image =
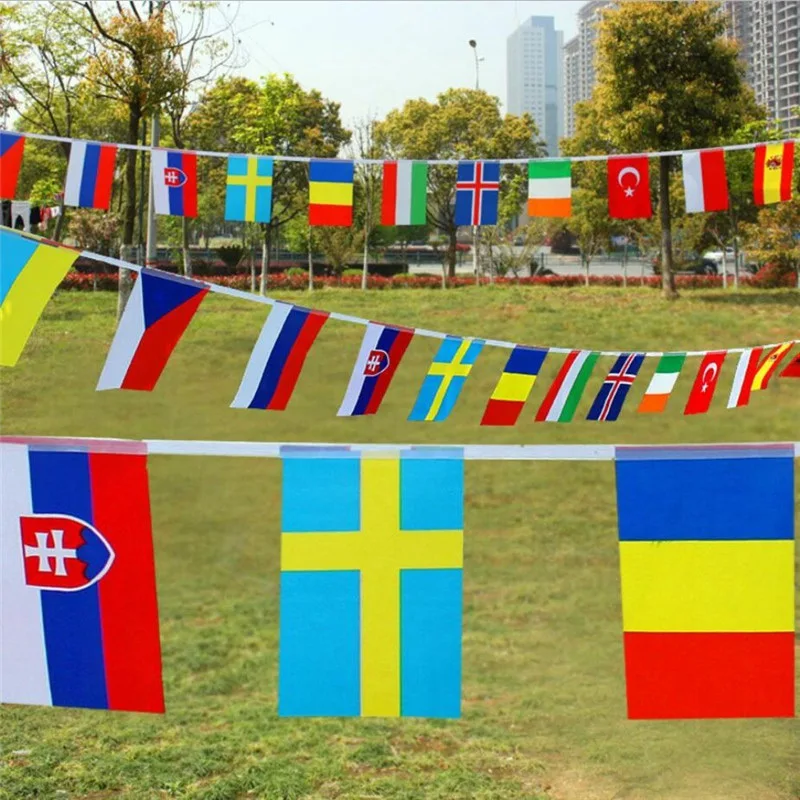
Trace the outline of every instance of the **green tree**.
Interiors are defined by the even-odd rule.
[[[414,159],[488,159],[536,157],[544,152],[535,123],[529,115],[501,117],[499,99],[480,90],[464,89],[450,89],[438,95],[436,102],[421,99],[409,100],[401,109],[392,111],[375,127],[375,140],[380,152],[386,157]],[[428,222],[448,237],[445,263],[449,276],[455,276],[457,232],[454,215],[456,166],[440,165],[429,169],[428,190]],[[506,192],[514,175],[524,171],[524,167],[506,168],[501,172],[502,184],[501,191]]]
[[[585,278],[585,284],[589,286],[589,277],[590,265],[595,256],[602,250],[608,247],[613,230],[612,222],[608,216],[606,199],[591,190],[579,187],[572,191],[572,215],[570,219],[569,228],[575,235],[580,252]]]
[[[743,227],[748,239],[749,252],[762,263],[772,263],[788,271],[792,270],[796,274],[798,290],[800,288],[800,192],[796,187],[791,201],[765,206],[758,212],[757,221],[753,223],[745,223]]]
[[[724,38],[725,20],[719,4],[703,1],[689,3],[667,0],[663,2],[628,2],[606,12],[600,24],[597,45],[598,81],[592,101],[607,137],[614,147],[624,152],[663,151],[708,147],[722,143],[738,128],[757,113],[751,91],[743,83],[743,64],[738,60],[736,44]],[[662,155],[659,159],[659,212],[662,242],[662,278],[664,295],[668,298],[676,296],[673,273],[671,213],[669,198],[669,180],[674,158]]]

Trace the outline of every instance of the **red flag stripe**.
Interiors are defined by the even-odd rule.
[[[727,210],[729,203],[725,164],[725,155],[722,149],[700,151],[700,156],[703,186],[704,210],[708,212]]]
[[[754,169],[754,203],[757,205],[764,205],[764,177],[766,154],[766,145],[758,145],[755,150]]]
[[[100,149],[98,168],[93,201],[95,207],[101,209],[107,210],[110,206],[117,150],[116,146],[103,145]]]
[[[794,163],[794,141],[784,143],[781,176],[780,197],[781,201],[790,201],[792,193],[792,182]]]
[[[396,219],[397,170],[397,161],[386,161],[383,166],[383,186],[381,216],[381,224],[387,226],[394,226]]]

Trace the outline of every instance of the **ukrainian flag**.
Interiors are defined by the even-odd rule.
[[[33,237],[26,236],[7,228],[0,228],[0,366],[14,366],[45,306],[55,290],[79,255],[79,251],[63,247],[51,246]]]
[[[273,159],[264,157],[238,156],[230,156],[228,160],[226,187],[225,220],[269,223],[271,219],[273,173],[274,164]]]
[[[278,706],[279,716],[379,716],[458,717],[460,713],[463,540],[463,452],[426,449],[376,455],[345,450],[282,448],[283,468]]]
[[[455,405],[468,375],[484,345],[483,340],[474,340],[448,336],[442,343],[434,358],[409,417],[409,421],[443,421],[448,417]]]
[[[311,159],[309,167],[309,188],[310,194],[309,225],[334,226],[351,226],[353,215],[353,197],[354,165],[353,161],[319,160]]]

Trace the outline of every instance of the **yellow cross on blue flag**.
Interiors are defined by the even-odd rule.
[[[405,716],[451,718],[460,716],[463,537],[463,450],[416,448],[391,453],[359,453],[346,448],[282,447],[283,467],[278,711],[280,716]]]
[[[264,157],[246,156],[229,156],[226,186],[225,220],[269,223],[271,219],[273,168],[273,159]]]
[[[448,336],[442,343],[432,362],[427,375],[424,380],[414,406],[408,419],[412,421],[443,421],[449,416],[457,401],[464,383],[484,345],[483,340],[474,340]]]

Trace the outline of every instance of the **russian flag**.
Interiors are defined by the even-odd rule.
[[[231,408],[248,408],[274,410],[284,410],[293,392],[306,357],[319,332],[329,317],[327,313],[281,303],[275,303],[255,345],[236,396],[231,404]]]
[[[197,217],[197,158],[195,153],[191,152],[163,150],[152,150],[151,155],[151,165],[155,214],[190,217]]]
[[[96,389],[128,389],[150,391],[154,388],[170,356],[209,289],[206,285],[180,277],[143,268],[139,275],[119,323]]]
[[[65,205],[108,210],[111,198],[117,150],[115,145],[93,143],[82,141],[72,141],[68,165],[64,198]]]
[[[4,132],[0,132],[0,199],[14,199],[18,177],[22,162],[25,140],[21,135]]]
[[[370,322],[367,327],[357,359],[341,406],[337,412],[338,416],[355,416],[375,414],[379,407],[404,354],[414,335],[414,330],[391,327]]]
[[[0,442],[0,622],[0,702],[164,713],[158,616],[145,446],[138,443],[105,444],[101,453],[96,443],[82,442],[62,447],[13,441]]]

